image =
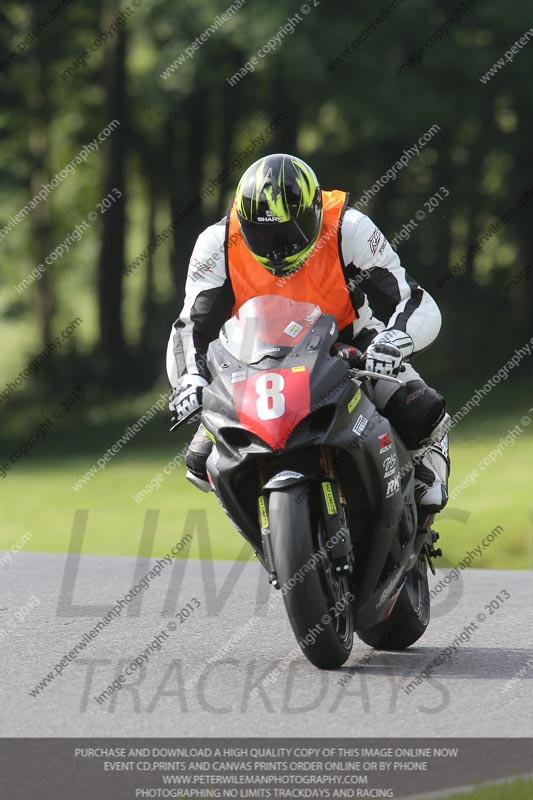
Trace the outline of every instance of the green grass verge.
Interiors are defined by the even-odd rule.
[[[162,425],[152,422],[79,492],[71,487],[95,462],[123,431],[124,425],[115,421],[104,429],[97,423],[93,430],[52,431],[30,456],[17,464],[0,483],[2,498],[0,548],[8,549],[27,531],[33,534],[27,548],[38,551],[64,552],[68,549],[75,509],[90,509],[83,551],[89,553],[137,555],[146,509],[160,510],[153,553],[161,556],[186,532],[188,513],[202,511],[209,536],[196,536],[189,555],[222,559],[244,558],[243,541],[224,514],[213,494],[204,494],[188,483],[181,468],[176,469],[144,502],[136,503],[132,496],[141,491],[181,448],[184,436],[193,434],[190,428],[180,437],[169,436]],[[469,512],[467,524],[450,518],[452,512],[445,512],[436,524],[448,564],[456,564],[492,530],[500,524],[505,530],[474,563],[475,567],[508,568],[528,568],[530,564],[530,512],[533,502],[531,487],[531,464],[533,460],[533,438],[530,427],[506,450],[496,462],[480,473],[480,479],[449,504],[451,508]],[[517,417],[498,418],[473,425],[466,423],[454,434],[451,490],[477,465],[517,421]]]
[[[500,524],[505,531],[483,553],[473,566],[506,569],[531,567],[531,515],[533,507],[533,495],[531,489],[531,459],[533,455],[533,436],[530,428],[524,428],[524,432],[510,446],[503,450],[495,462],[480,470],[477,480],[452,500],[441,516],[436,519],[435,527],[439,530],[445,557],[454,564],[460,562],[466,552],[481,543],[482,539]],[[457,431],[452,437],[452,472],[450,478],[450,489],[451,493],[474,470],[517,422],[517,417],[488,420],[474,427],[470,426],[464,431]],[[469,516],[466,523],[450,519],[453,508],[468,512]]]
[[[78,493],[71,486],[101,453],[95,454],[94,459],[86,455],[81,458],[65,458],[60,461],[32,459],[27,468],[8,476],[10,490],[5,495],[3,503],[4,524],[0,536],[0,549],[10,547],[26,530],[33,535],[27,549],[39,551],[64,552],[68,549],[76,509],[88,509],[89,513],[82,552],[96,554],[137,555],[146,512],[150,508],[159,512],[153,551],[158,556],[166,554],[172,545],[189,530],[194,533],[195,524],[191,521],[197,512],[202,511],[209,536],[195,536],[188,554],[193,557],[210,557],[220,559],[233,559],[238,557],[244,542],[233,528],[213,495],[206,496],[186,481],[184,469],[177,469],[148,500],[138,504],[132,499],[132,494],[140,491],[172,456],[171,450],[166,454],[133,457],[117,456],[105,471],[99,473]]]
[[[529,779],[518,779],[513,781],[484,786],[473,789],[472,791],[462,792],[458,794],[452,794],[441,800],[531,800],[533,797],[533,780]]]

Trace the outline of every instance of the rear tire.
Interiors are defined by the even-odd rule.
[[[284,602],[293,632],[306,658],[317,667],[323,669],[335,669],[345,663],[351,653],[353,642],[353,616],[352,605],[348,596],[348,583],[346,577],[339,578],[330,571],[327,556],[319,556],[319,548],[326,552],[320,508],[314,500],[310,484],[297,484],[282,490],[275,490],[270,493],[269,514],[272,545],[277,576],[284,595]],[[333,610],[336,603],[339,611]]]
[[[426,561],[424,556],[420,556],[417,563],[408,574],[404,585],[389,617],[383,622],[373,627],[358,632],[359,637],[368,645],[378,650],[404,650],[416,642],[424,633],[429,623],[430,617],[430,600]]]

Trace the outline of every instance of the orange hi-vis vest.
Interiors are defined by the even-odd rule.
[[[322,227],[316,245],[304,265],[291,275],[281,277],[272,274],[257,261],[247,247],[242,236],[234,202],[230,208],[226,244],[226,264],[235,299],[232,315],[248,300],[254,297],[266,295],[280,295],[294,300],[318,304],[323,312],[333,315],[340,331],[358,318],[352,304],[343,271],[341,260],[339,234],[342,219],[348,200],[348,193],[341,191],[322,191],[323,211]]]

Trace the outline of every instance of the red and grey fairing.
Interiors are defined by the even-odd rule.
[[[347,363],[332,353],[339,330],[332,316],[323,314],[317,305],[271,296],[251,299],[223,326],[219,338],[210,345],[208,363],[213,380],[205,390],[202,421],[215,443],[207,464],[209,478],[225,511],[254,549],[261,553],[261,532],[257,517],[257,497],[275,485],[312,481],[319,489],[323,475],[322,455],[324,446],[335,455],[335,469],[348,503],[352,541],[363,557],[355,562],[354,583],[357,587],[358,627],[376,623],[376,606],[381,620],[387,617],[405,565],[412,553],[416,514],[413,503],[405,502],[412,490],[412,474],[408,454],[386,419],[379,414],[362,389],[361,383],[352,377]]]

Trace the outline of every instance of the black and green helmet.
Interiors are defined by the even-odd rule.
[[[240,226],[245,243],[258,262],[273,274],[280,276],[290,274],[300,268],[311,253],[320,233],[322,221],[322,201],[320,188],[315,173],[307,164],[298,158],[285,154],[274,154],[258,160],[248,168],[240,180],[236,193],[236,208]]]

